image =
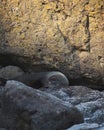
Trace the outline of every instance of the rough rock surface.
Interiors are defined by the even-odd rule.
[[[55,76],[54,78],[49,77],[52,79],[52,84],[48,84],[50,85],[46,87],[42,87],[42,85],[40,88],[36,86],[40,84],[38,84],[34,83],[34,87],[37,88],[38,88],[42,91],[44,91],[48,97],[50,93],[52,98],[53,96],[51,95],[53,95],[59,99],[56,100],[62,100],[64,104],[69,105],[69,103],[70,103],[76,107],[83,113],[84,119],[84,123],[82,124],[75,125],[69,128],[68,130],[81,130],[79,129],[86,130],[104,130],[104,91],[93,90],[87,87],[83,86],[71,86],[65,85],[65,86],[60,82],[60,78],[63,78],[63,76],[59,78],[58,85],[57,84]],[[6,126],[13,126],[15,120],[15,123],[19,121],[18,120],[19,117],[14,114],[12,110],[13,109],[14,111],[14,105],[15,105],[14,102],[9,102],[14,99],[13,101],[17,101],[17,97],[15,93],[15,98],[12,96],[9,101],[8,103],[8,101],[8,97],[7,99],[3,98],[5,97],[3,93],[4,92],[5,92],[10,95],[10,93],[14,94],[14,86],[17,87],[16,90],[18,89],[19,86],[23,88],[24,85],[22,84],[17,85],[18,82],[15,82],[9,81],[9,85],[11,86],[7,92],[5,88],[5,86],[1,86],[2,84],[0,84],[0,124],[1,122],[0,127],[2,127],[2,129],[5,125],[7,129],[5,130],[9,130],[10,129]],[[19,107],[20,109],[16,109],[16,111],[14,112],[21,114],[22,112],[21,113],[21,108],[24,110],[27,110],[27,106],[30,104],[32,104],[32,108],[33,106],[34,105],[30,101],[30,97],[28,96],[26,96],[26,100],[24,100],[24,98],[26,94],[24,91],[18,91],[21,93],[18,95],[22,95],[23,93],[23,98],[19,97],[18,104],[19,102]],[[3,73],[3,78],[0,78],[1,83],[3,83],[5,84],[5,77],[10,76],[15,77],[15,73],[14,75],[12,71],[8,76],[8,72],[11,71],[11,67],[2,67],[3,72],[5,72],[5,76]],[[30,113],[31,117],[34,115],[34,112],[27,113],[23,111],[23,115],[19,118],[23,117],[23,120],[19,122],[23,130],[24,128],[24,122],[26,122],[28,124],[29,114]],[[46,73],[42,72],[38,73],[36,73],[32,75],[33,79],[32,80],[39,76],[35,74],[38,74],[44,78],[45,78],[44,83],[46,82],[46,85],[48,82],[45,77],[47,75],[47,71]],[[9,108],[10,113],[7,114],[6,111],[9,109],[7,108],[5,112],[2,104],[8,106],[8,104],[9,103],[11,105]],[[25,103],[24,102],[28,105],[24,105],[24,107],[21,107],[21,103]],[[28,77],[31,79],[31,78],[29,75],[27,78],[26,80],[30,80],[28,81],[31,82],[31,80],[28,79]],[[38,92],[40,91],[36,90],[35,90],[37,94],[34,95],[40,94]],[[24,76],[27,74],[23,74],[22,79],[26,77]],[[27,125],[25,125],[26,130],[28,129],[28,125]],[[10,108],[12,107],[11,103],[14,103],[13,108]],[[47,101],[44,97],[44,102],[46,103]],[[46,115],[47,110],[45,109],[46,112],[45,113]],[[53,77],[53,72],[51,76]],[[24,101],[22,102],[21,100],[23,99]],[[38,101],[40,101],[36,99],[37,98],[34,98]],[[21,76],[19,76],[20,78],[21,80]],[[52,115],[51,120],[53,117]],[[101,88],[101,86],[98,87]],[[30,89],[34,90],[31,88],[30,88]],[[40,92],[41,94],[43,93],[41,92]],[[4,101],[7,101],[7,103]],[[60,119],[62,119],[61,116]],[[9,69],[4,69],[7,68]],[[31,93],[30,91],[29,94]],[[25,101],[28,100],[27,102]],[[13,89],[12,87],[13,85]]]
[[[27,1],[23,0],[22,1],[18,0],[14,1],[9,0],[5,1],[0,1],[0,19],[1,17],[0,24],[0,64],[9,64],[11,59],[11,63],[18,64],[23,67],[32,68],[33,66],[38,68],[40,64],[40,66],[44,68],[51,68],[55,68],[60,70],[65,73],[71,78],[85,78],[93,82],[104,84],[104,25],[104,0],[62,0],[31,0]],[[29,65],[22,65],[26,63]]]
[[[99,129],[99,125],[96,123],[91,123],[93,124],[87,123],[83,123],[81,124],[72,126],[71,128],[67,129],[68,130],[103,130],[104,128],[104,127],[100,128]]]
[[[16,77],[20,76],[24,74],[23,70],[16,66],[14,66],[8,65],[10,66],[2,67],[0,70],[0,78],[3,78],[9,80],[7,79],[12,79]]]
[[[59,98],[65,102],[73,104],[75,106],[83,113],[84,117],[84,121],[87,123],[96,123],[104,127],[104,93],[103,91],[101,92],[97,90],[93,90],[84,86],[71,86],[67,88],[63,88],[65,87],[58,89],[60,88],[55,87],[41,90],[51,94]]]
[[[8,81],[5,87],[3,88],[2,88],[0,96],[1,96],[0,105],[1,106],[0,111],[0,127],[4,128],[4,127],[8,130],[33,130],[58,130],[64,129],[76,124],[83,122],[83,117],[81,113],[74,107],[70,104],[67,103],[67,104],[58,98],[52,95],[29,87],[19,82],[15,81]]]

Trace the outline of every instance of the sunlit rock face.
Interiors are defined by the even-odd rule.
[[[104,84],[104,50],[104,0],[84,0],[86,1],[80,0],[28,0],[30,1],[22,0],[23,1],[18,0],[9,0],[5,1],[0,1],[0,19],[1,17],[0,24],[0,64],[9,64],[10,61],[6,62],[9,55],[13,55],[10,58],[14,64],[23,63],[29,63],[29,67],[40,65],[47,65],[60,70],[71,78],[79,78],[83,77],[88,79],[92,81],[92,82]],[[29,57],[26,59],[23,57]],[[4,60],[3,58],[4,55]]]

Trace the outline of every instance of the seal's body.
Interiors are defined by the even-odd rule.
[[[15,78],[14,80],[19,81],[25,84],[34,88],[46,87],[57,86],[68,86],[69,84],[67,77],[62,73],[57,71],[54,71],[50,72],[46,72],[32,73],[27,73]]]

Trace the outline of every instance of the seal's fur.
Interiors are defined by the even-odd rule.
[[[50,72],[46,72],[32,73],[27,73],[15,78],[14,80],[19,81],[29,86],[36,88],[45,87],[49,87],[53,85],[56,86],[68,86],[69,83],[67,77],[62,73],[57,71],[54,71]]]

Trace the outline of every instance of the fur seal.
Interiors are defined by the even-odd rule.
[[[48,87],[55,86],[68,86],[69,84],[69,82],[67,78],[63,73],[57,71],[54,71],[50,72],[45,72],[31,73],[26,73],[22,75],[17,77],[14,79],[12,79],[23,83],[34,88]]]

